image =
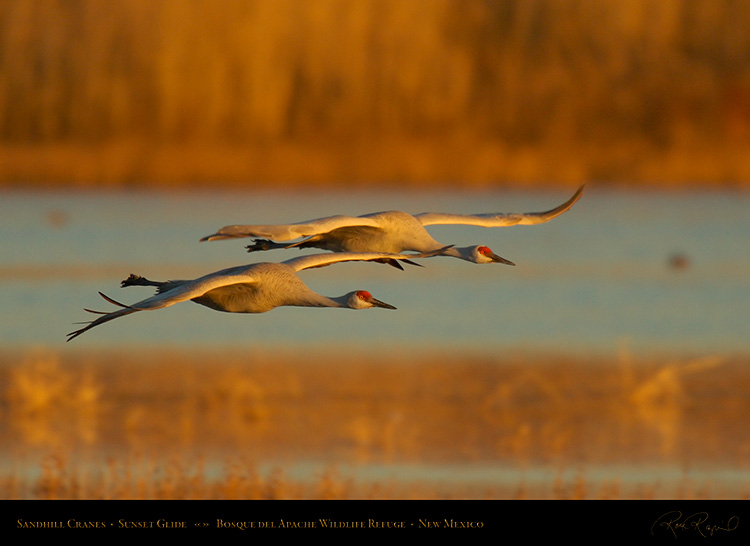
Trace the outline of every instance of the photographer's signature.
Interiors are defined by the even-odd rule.
[[[701,536],[706,537],[710,537],[716,534],[730,532],[736,530],[739,524],[739,518],[736,516],[731,516],[726,521],[710,522],[708,512],[696,512],[686,516],[680,511],[670,511],[659,517],[651,526],[651,534],[654,535],[661,531],[671,533],[676,539],[681,534],[685,532],[696,532]]]

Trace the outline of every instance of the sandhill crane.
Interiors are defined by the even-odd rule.
[[[547,222],[565,212],[580,198],[583,190],[582,185],[568,201],[546,212],[519,213],[488,213],[473,215],[438,213],[424,213],[413,215],[398,211],[381,212],[355,217],[337,215],[299,223],[280,225],[232,225],[223,227],[218,232],[200,239],[204,241],[248,237],[260,237],[246,247],[248,252],[281,248],[307,248],[312,247],[335,252],[373,252],[400,253],[406,251],[429,252],[445,246],[434,239],[423,226],[443,224],[458,224],[491,227],[538,224]],[[464,247],[453,247],[443,254],[475,263],[499,263],[514,265],[511,261],[494,254],[486,245]],[[401,268],[396,260],[383,260],[391,265]],[[304,239],[293,243],[287,243],[299,238]]]
[[[102,316],[90,322],[86,326],[68,334],[68,342],[94,327],[117,318],[139,311],[161,309],[177,303],[189,300],[218,311],[238,313],[263,313],[280,306],[326,307],[360,309],[375,307],[390,309],[396,308],[372,297],[370,293],[364,290],[353,291],[339,297],[326,297],[313,291],[297,276],[297,272],[307,269],[327,266],[338,262],[355,261],[372,261],[428,257],[448,249],[444,248],[431,253],[400,255],[389,255],[381,253],[323,253],[299,257],[280,263],[265,262],[228,268],[191,280],[154,281],[132,274],[121,283],[121,287],[136,286],[153,286],[157,288],[155,295],[131,305],[124,305],[99,292],[100,296],[109,302],[121,308],[111,312],[84,310]]]

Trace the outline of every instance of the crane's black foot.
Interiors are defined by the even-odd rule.
[[[156,283],[138,275],[130,274],[129,277],[121,282],[121,287],[136,286],[158,286],[162,283]]]
[[[276,247],[273,241],[265,239],[254,239],[253,244],[246,246],[247,252],[262,251],[269,250]]]

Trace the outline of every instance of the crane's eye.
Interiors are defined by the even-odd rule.
[[[485,246],[479,246],[477,249],[479,253],[484,254],[482,255],[487,255],[493,252],[491,250],[489,247]]]
[[[360,291],[356,294],[361,300],[365,301],[369,301],[372,297],[370,293],[366,291]]]

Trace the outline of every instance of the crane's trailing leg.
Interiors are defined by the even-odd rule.
[[[185,281],[176,280],[160,281],[152,281],[141,276],[131,274],[129,277],[121,282],[121,287],[138,286],[151,286],[156,287],[156,293],[161,294],[168,291],[177,286],[184,284]]]
[[[294,245],[279,243],[266,239],[254,239],[253,244],[246,246],[247,252],[261,251],[265,251],[274,249],[278,249],[289,248]]]
[[[121,287],[138,286],[153,286],[158,288],[163,286],[166,282],[151,281],[143,277],[134,274],[130,274],[129,277],[121,282]]]

